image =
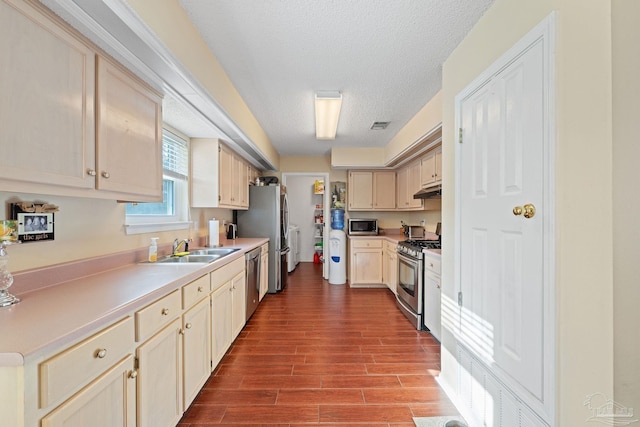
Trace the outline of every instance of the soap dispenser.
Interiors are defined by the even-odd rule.
[[[152,239],[151,237],[151,243],[149,247],[149,251],[148,260],[150,262],[156,262],[157,260],[157,243],[158,239],[157,237],[153,237]]]

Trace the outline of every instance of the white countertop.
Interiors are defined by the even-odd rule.
[[[208,264],[164,264],[136,263],[71,280],[53,286],[41,288],[17,295],[21,300],[18,304],[0,309],[0,322],[2,329],[0,336],[0,366],[18,366],[24,364],[25,360],[38,357],[52,350],[74,342],[92,332],[128,315],[190,282],[243,256],[245,252],[268,242],[266,238],[242,238],[231,242],[227,247],[239,248],[239,251]]]

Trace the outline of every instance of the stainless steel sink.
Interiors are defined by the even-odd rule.
[[[220,258],[233,253],[239,250],[238,248],[205,248],[203,249],[198,249],[190,251],[188,255],[180,256],[168,256],[157,260],[156,264],[173,264],[196,263],[210,263]]]
[[[188,256],[199,255],[197,256],[204,255],[212,255],[225,256],[235,252],[239,250],[238,248],[207,248],[201,249],[192,250]]]
[[[201,254],[192,255],[190,254],[185,256],[172,256],[164,258],[158,259],[157,263],[208,263],[212,262],[221,257],[221,255],[217,255],[213,254],[209,255],[199,255]]]

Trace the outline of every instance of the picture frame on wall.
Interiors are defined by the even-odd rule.
[[[26,212],[16,205],[12,206],[14,219],[16,220],[17,228],[18,240],[25,243],[41,241],[54,240],[54,214],[45,212]]]

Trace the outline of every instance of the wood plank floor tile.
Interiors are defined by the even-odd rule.
[[[342,364],[310,364],[294,365],[293,370],[293,375],[363,375],[367,374],[367,369],[365,364],[357,363],[346,363]]]
[[[289,286],[281,293],[267,295],[181,420],[178,427],[238,427],[242,426],[289,427],[414,427],[412,416],[458,415],[456,409],[439,387],[435,377],[440,372],[440,345],[428,332],[417,331],[397,309],[394,295],[388,289],[353,289],[348,286],[329,285],[321,276],[323,266],[302,262],[289,277]]]
[[[323,376],[317,375],[312,375],[266,376],[254,376],[248,375],[243,377],[242,381],[238,388],[245,389],[306,389],[321,388]]]
[[[278,397],[278,390],[251,390],[241,389],[243,390],[215,389],[207,388],[202,390],[196,399],[196,403],[213,403],[217,405],[243,405],[249,401],[256,404],[261,405],[275,404]]]
[[[398,376],[347,376],[342,375],[336,376],[330,376],[322,376],[322,386],[328,388],[356,388],[360,389],[365,388],[378,388],[393,389],[402,387],[402,384]]]
[[[330,389],[302,390],[299,389],[295,390],[281,390],[276,401],[278,405],[305,404],[348,404],[352,405],[365,403],[361,390],[357,389]]]
[[[369,422],[373,423],[378,422],[411,422],[413,417],[413,413],[408,405],[320,405],[320,417],[319,421],[322,423],[338,423],[361,422]]]
[[[319,410],[318,405],[267,405],[247,405],[243,406],[238,406],[228,407],[220,423],[239,424],[243,423],[248,424],[259,423],[263,424],[286,423],[290,423],[294,422],[301,423],[312,423],[319,422]]]
[[[381,404],[400,403],[405,404],[416,403],[416,404],[435,401],[439,401],[447,396],[443,392],[439,387],[424,387],[420,388],[383,389],[367,389],[363,390],[365,402],[368,404]]]

